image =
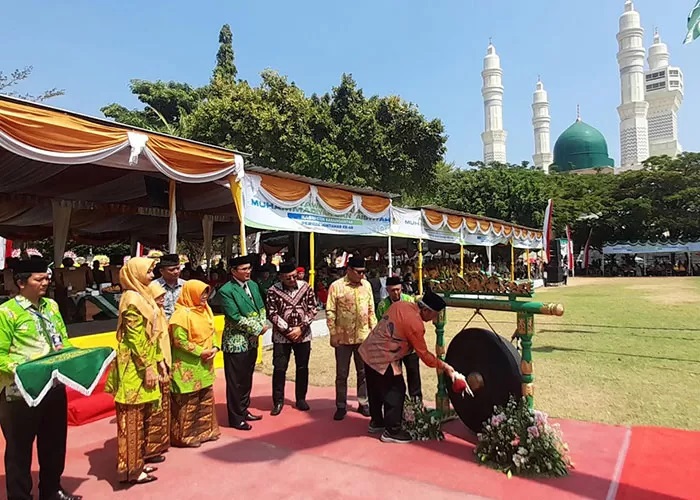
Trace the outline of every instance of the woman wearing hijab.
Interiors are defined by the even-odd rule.
[[[153,415],[160,405],[161,394],[158,382],[166,373],[157,332],[158,308],[147,287],[152,280],[155,260],[135,256],[120,270],[120,283],[124,290],[119,305],[119,314],[116,333],[118,342],[117,355],[109,375],[105,391],[114,395],[117,414],[118,460],[117,464],[119,481],[140,484],[151,482],[157,479],[152,473],[156,468],[145,464],[162,462],[166,458],[161,455],[149,457],[147,453],[147,437],[153,424]]]
[[[202,443],[219,439],[220,433],[215,413],[213,385],[215,376],[213,360],[216,354],[220,349],[214,345],[214,319],[212,311],[207,303],[210,289],[206,283],[196,280],[190,280],[184,284],[169,325],[172,348],[172,414],[171,445],[181,447],[199,447]]]
[[[154,336],[158,341],[163,357],[165,368],[165,374],[159,377],[159,385],[161,393],[160,407],[151,414],[150,425],[148,430],[146,450],[147,462],[150,457],[159,457],[168,450],[170,443],[171,416],[170,371],[172,364],[172,358],[168,322],[164,308],[166,291],[160,283],[154,280],[149,284],[148,289],[158,308],[154,325]]]

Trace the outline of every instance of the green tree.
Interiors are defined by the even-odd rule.
[[[113,119],[117,122],[141,128],[182,136],[183,132],[181,124],[183,117],[192,112],[199,104],[206,95],[205,89],[193,87],[185,83],[157,81],[153,82],[135,79],[130,81],[130,91],[145,105],[144,109],[129,109],[117,103],[113,103],[101,108],[101,112],[106,116]]]
[[[227,82],[234,82],[237,76],[237,69],[234,62],[233,39],[233,35],[229,25],[225,24],[221,29],[219,35],[219,47],[216,58],[217,62],[213,74],[213,79],[221,79]]]

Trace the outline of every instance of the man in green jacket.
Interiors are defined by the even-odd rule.
[[[249,430],[253,427],[247,422],[260,420],[262,416],[254,415],[248,411],[254,371],[257,357],[259,337],[269,329],[266,319],[265,301],[257,284],[251,280],[252,260],[246,256],[231,258],[230,265],[231,280],[218,291],[225,318],[225,322],[222,339],[222,346],[226,384],[227,405],[229,425],[237,430]]]
[[[32,481],[31,472],[33,444],[36,438],[39,464],[39,491],[41,499],[54,500],[81,500],[81,496],[69,494],[61,488],[61,478],[65,464],[67,433],[67,399],[65,385],[59,384],[50,389],[38,406],[30,408],[23,399],[14,382],[14,374],[17,366],[27,361],[41,357],[65,347],[72,347],[68,339],[65,325],[56,302],[45,297],[49,282],[47,262],[39,260],[19,261],[15,269],[14,280],[19,290],[19,295],[0,306],[0,426],[6,441],[5,454],[7,498],[15,500],[32,500]]]
[[[395,276],[389,276],[386,281],[386,289],[389,296],[379,302],[376,311],[376,315],[379,322],[393,303],[401,301],[408,302],[414,302],[414,298],[408,294],[402,293],[402,283],[400,278]],[[420,374],[419,356],[414,351],[403,358],[403,363],[406,368],[406,376],[409,396],[415,401],[422,401],[422,386]]]

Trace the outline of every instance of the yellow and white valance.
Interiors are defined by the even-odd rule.
[[[133,131],[72,115],[55,109],[8,99],[0,99],[0,147],[20,156],[44,163],[67,165],[74,165],[96,163],[127,168],[136,164],[142,155],[148,160],[145,170],[157,170],[169,178],[183,183],[199,183],[215,181],[241,171],[243,167],[243,157],[229,151],[176,138],[138,131]],[[130,147],[128,161],[115,155]]]
[[[316,185],[291,179],[262,174],[247,174],[253,190],[258,191],[269,201],[279,207],[289,209],[296,208],[306,203],[315,203],[319,205],[330,214],[338,216],[359,212],[372,219],[388,217],[391,204],[390,198],[353,193],[345,190]]]

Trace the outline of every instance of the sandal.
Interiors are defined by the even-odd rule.
[[[138,479],[130,481],[130,483],[135,485],[140,484],[144,484],[152,482],[157,480],[157,477],[148,474],[144,472],[142,472]]]
[[[158,468],[154,466],[146,466],[145,468],[144,466],[143,472],[147,474],[150,474],[158,470]]]

